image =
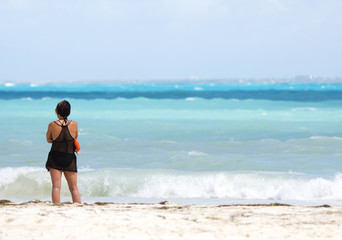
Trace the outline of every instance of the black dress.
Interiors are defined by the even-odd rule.
[[[62,129],[58,137],[54,141],[53,139],[51,150],[50,150],[46,164],[46,168],[49,172],[50,168],[51,168],[63,171],[77,172],[77,168],[75,150],[74,139],[71,135],[69,131],[68,126],[71,121],[64,125],[60,122],[59,123],[55,122],[54,123],[62,127]]]

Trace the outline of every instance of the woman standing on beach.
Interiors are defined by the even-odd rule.
[[[54,121],[49,124],[46,136],[47,142],[52,144],[51,150],[50,150],[46,164],[46,169],[50,172],[52,183],[52,203],[60,203],[61,178],[63,172],[67,181],[72,197],[73,202],[81,203],[81,200],[77,185],[77,167],[74,141],[78,136],[78,127],[75,121],[68,120],[71,108],[70,103],[65,100],[58,103],[55,111],[59,120]]]

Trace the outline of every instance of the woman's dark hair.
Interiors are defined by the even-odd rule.
[[[65,100],[62,101],[57,104],[57,105],[55,110],[56,114],[60,115],[61,117],[66,118],[70,115],[71,107],[71,106],[69,102]]]

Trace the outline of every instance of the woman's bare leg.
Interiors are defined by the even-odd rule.
[[[55,203],[60,203],[60,199],[61,181],[62,171],[56,169],[50,168],[50,174],[52,182],[52,202]]]
[[[64,175],[67,181],[71,195],[72,195],[72,199],[74,203],[81,203],[81,200],[77,185],[77,172],[72,172],[66,171],[65,170]]]

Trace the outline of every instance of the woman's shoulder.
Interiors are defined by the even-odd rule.
[[[71,119],[69,124],[72,125],[77,126],[77,122],[73,120],[72,121]]]
[[[52,127],[56,126],[56,122],[55,121],[51,121],[53,122],[50,122],[48,126],[51,127]]]
[[[78,126],[78,125],[76,121],[71,120],[69,124],[67,125],[70,127],[74,129],[75,127],[77,130]]]
[[[49,123],[49,127],[54,127],[63,125],[57,120],[58,121],[53,121]],[[76,121],[72,120],[69,120],[69,122],[70,123],[66,124],[74,127],[78,127],[76,126],[78,125]]]

